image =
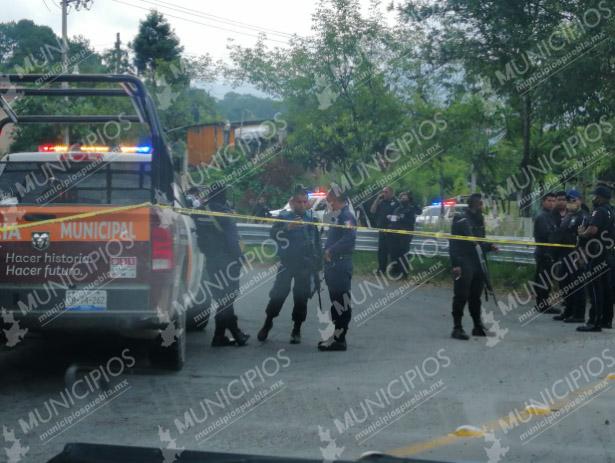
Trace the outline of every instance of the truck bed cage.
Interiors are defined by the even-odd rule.
[[[0,88],[0,107],[6,115],[0,122],[0,135],[7,124],[55,124],[78,123],[99,123],[127,121],[140,123],[147,126],[151,135],[152,147],[152,201],[160,200],[161,196],[155,194],[156,190],[165,194],[169,200],[173,197],[172,184],[174,180],[173,163],[164,138],[164,133],[154,105],[143,82],[137,77],[130,75],[87,74],[75,75],[71,74],[50,76],[43,74],[6,74],[1,76],[4,83]],[[135,114],[85,115],[18,115],[6,99],[6,95],[37,97],[118,97],[129,98],[135,110]],[[50,87],[51,84],[107,84],[106,88],[64,87]]]

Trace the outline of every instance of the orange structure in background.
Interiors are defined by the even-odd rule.
[[[204,163],[209,163],[217,151],[226,145],[235,143],[235,136],[233,128],[223,122],[218,122],[214,123],[197,125],[189,128],[187,132],[187,142],[188,164],[192,166],[198,165]]]

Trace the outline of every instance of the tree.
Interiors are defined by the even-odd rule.
[[[542,128],[534,126],[534,119],[540,106],[540,96],[534,87],[520,88],[520,83],[530,81],[545,61],[544,53],[539,53],[541,48],[571,17],[577,2],[573,0],[525,0],[521,2],[504,2],[496,0],[444,0],[430,5],[408,0],[400,9],[411,28],[420,28],[426,31],[430,44],[424,51],[435,61],[446,64],[462,63],[468,79],[487,77],[500,96],[506,97],[511,105],[520,116],[522,123],[520,128],[523,144],[520,168],[525,171],[532,160],[532,133]],[[523,189],[522,195],[526,198],[531,188],[531,183]],[[523,211],[526,216],[530,212],[527,202]]]
[[[103,53],[102,58],[103,62],[107,68],[108,72],[118,74],[130,73],[132,69],[129,57],[129,49],[122,47],[119,34],[118,32],[114,48],[108,49]]]
[[[162,14],[155,10],[152,10],[143,21],[140,22],[138,34],[132,42],[131,47],[134,53],[134,63],[139,73],[142,74],[149,72],[152,79],[155,74],[158,61],[172,62],[179,59],[183,50],[178,39],[167,20]]]
[[[0,66],[4,71],[23,74],[35,72],[35,70],[61,62],[63,47],[61,39],[54,34],[50,27],[37,25],[32,20],[21,20],[17,22],[0,23]]]
[[[284,154],[308,167],[332,168],[336,167],[344,171],[354,163],[367,158],[384,149],[388,141],[398,132],[401,113],[400,102],[390,90],[384,77],[379,71],[379,58],[383,43],[384,24],[376,16],[365,18],[361,16],[359,2],[355,0],[320,0],[313,16],[313,35],[305,38],[295,37],[290,41],[290,49],[268,48],[261,37],[251,49],[235,45],[231,49],[232,66],[225,71],[235,82],[249,82],[265,93],[283,99],[287,111],[284,116],[289,124],[289,135]]]

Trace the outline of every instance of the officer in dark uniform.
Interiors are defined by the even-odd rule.
[[[414,203],[411,193],[407,192],[402,192],[399,196],[399,201],[400,205],[395,209],[389,220],[393,229],[412,231],[415,229],[416,215],[422,214],[422,209]],[[396,234],[392,234],[392,238],[395,242],[394,247],[394,258],[396,262],[396,271],[404,278],[408,276],[408,256],[412,239],[412,235]]]
[[[536,311],[551,314],[559,314],[560,312],[550,306],[549,298],[550,284],[551,279],[549,275],[551,271],[554,260],[553,249],[546,246],[536,246],[534,253],[536,265],[534,281],[536,282]],[[534,238],[535,242],[548,243],[553,239],[553,235],[556,230],[556,226],[553,212],[555,201],[555,194],[549,192],[544,195],[542,199],[542,209],[534,219]]]
[[[250,337],[239,329],[236,316],[234,312],[234,302],[239,294],[239,281],[242,268],[243,253],[239,244],[239,236],[236,225],[233,219],[226,217],[206,216],[200,215],[195,217],[196,221],[199,247],[205,255],[206,260],[205,265],[208,279],[211,283],[212,299],[216,301],[217,307],[215,317],[215,331],[211,346],[216,347],[232,345],[244,346]],[[225,187],[216,183],[209,191],[202,209],[216,212],[233,213],[226,201]],[[225,334],[227,328],[235,340],[229,339]]]
[[[319,342],[318,347],[320,351],[346,351],[346,335],[351,317],[351,296],[350,292],[353,267],[352,262],[352,253],[355,247],[356,235],[356,228],[329,227],[327,238],[324,249],[324,275],[332,305],[331,310],[331,318],[335,328],[334,334],[330,339]],[[356,219],[348,208],[346,195],[338,186],[333,186],[327,195],[327,201],[331,209],[332,223],[345,226],[356,226]]]
[[[588,332],[598,332],[605,328],[611,328],[613,316],[613,302],[610,284],[611,270],[608,264],[611,259],[615,237],[614,229],[615,217],[615,212],[609,202],[611,198],[611,193],[607,186],[599,186],[593,191],[593,209],[588,226],[581,226],[578,230],[580,237],[589,239],[586,245],[586,249],[589,256],[589,269],[591,273],[591,278],[589,284],[589,292],[591,303],[589,319],[586,325],[577,327],[577,331]]]
[[[577,231],[578,227],[588,222],[589,215],[582,203],[582,195],[576,190],[570,190],[567,194],[567,214],[563,217],[555,235],[554,242],[576,246],[576,249],[566,248],[558,248],[559,262],[559,272],[563,277],[559,287],[563,297],[564,309],[562,314],[553,316],[553,320],[562,320],[567,323],[584,323],[586,302],[585,289],[585,283],[578,281],[586,266],[586,263],[578,251],[579,240]]]
[[[375,227],[382,229],[389,229],[391,224],[390,217],[399,205],[399,202],[395,199],[393,189],[388,186],[383,188],[382,192],[372,204],[370,208],[370,212],[375,215]],[[395,245],[396,243],[393,234],[384,232],[379,232],[378,243],[378,270],[385,274],[389,258],[394,259]]]
[[[555,193],[555,203],[553,209],[553,217],[555,224],[556,228],[559,228],[563,219],[568,213],[567,209],[568,197],[567,192],[562,190]]]
[[[462,319],[465,306],[468,302],[468,308],[474,324],[472,335],[477,336],[485,336],[489,335],[482,323],[481,314],[481,295],[484,289],[485,279],[476,247],[477,242],[451,239],[449,246],[449,250],[454,280],[454,293],[452,311],[454,326],[451,336],[456,339],[466,340],[470,338],[462,328]],[[473,193],[468,200],[468,207],[462,212],[455,215],[453,219],[451,234],[485,238],[485,225],[482,210],[483,205],[481,193]],[[490,243],[478,242],[483,252],[498,251],[496,247]]]
[[[270,300],[266,308],[266,321],[257,336],[259,341],[265,341],[273,325],[273,319],[278,316],[290,291],[292,282],[294,279],[293,294],[294,305],[292,315],[294,325],[289,342],[293,344],[299,344],[301,339],[300,329],[307,316],[307,303],[311,293],[311,283],[315,273],[319,271],[322,259],[319,231],[315,225],[304,225],[293,223],[278,223],[273,224],[270,234],[277,244],[278,255],[280,262],[275,281],[269,294]],[[307,193],[303,187],[296,189],[290,201],[291,211],[285,211],[280,214],[280,219],[312,223],[316,221],[308,210],[310,206]]]

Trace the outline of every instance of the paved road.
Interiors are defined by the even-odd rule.
[[[355,282],[355,318],[349,334],[349,350],[344,353],[318,353],[315,346],[330,325],[319,320],[316,303],[312,300],[301,346],[289,346],[290,300],[266,343],[260,344],[254,338],[246,348],[210,349],[211,328],[189,336],[187,365],[181,373],[171,374],[151,369],[141,343],[89,338],[85,340],[42,340],[30,335],[14,349],[0,353],[0,421],[5,427],[3,446],[13,455],[23,454],[21,461],[44,461],[71,441],[186,448],[334,459],[353,459],[369,449],[430,459],[485,462],[568,461],[615,461],[615,381],[599,381],[615,369],[615,333],[582,334],[543,315],[524,326],[517,320],[526,307],[520,307],[505,315],[499,310],[492,311],[499,337],[461,342],[450,339],[450,288],[425,284],[402,288],[397,282],[378,289],[374,279]],[[69,363],[101,364],[109,376],[124,370],[124,375],[110,379],[110,392],[86,412],[81,408],[101,392],[84,381],[75,391],[65,390],[64,373]],[[262,322],[269,281],[251,289],[237,304],[243,328],[254,336]],[[462,425],[486,426],[487,433],[477,437],[456,437],[450,434]],[[529,415],[525,408],[533,399],[544,402],[551,410],[548,415]],[[61,428],[49,432],[54,422],[64,420]],[[166,450],[167,461],[172,461],[174,450]],[[69,416],[79,423],[68,425]]]

